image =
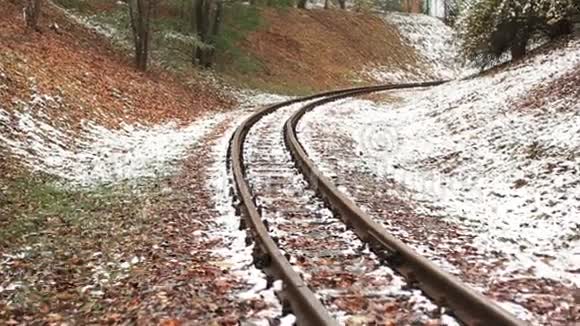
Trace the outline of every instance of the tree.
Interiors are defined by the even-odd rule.
[[[193,63],[208,68],[213,65],[215,54],[215,41],[220,29],[223,17],[223,0],[193,0],[192,26],[199,42],[196,42],[193,49],[192,58]]]
[[[298,0],[297,3],[297,8],[300,9],[306,9],[307,0]]]
[[[128,0],[128,4],[130,20],[130,23],[133,35],[135,50],[135,63],[138,69],[145,72],[147,69],[150,41],[151,41],[150,24],[156,2],[156,0]]]
[[[474,0],[466,5],[462,16],[459,20],[458,30],[461,41],[463,54],[465,58],[483,67],[489,66],[495,62],[506,52],[510,52],[513,60],[518,60],[524,56],[530,39],[541,36],[553,36],[554,30],[563,32],[566,30],[554,28],[564,23],[571,11],[576,10],[578,5],[577,0]]]
[[[26,7],[24,11],[26,25],[30,30],[39,31],[38,25],[38,21],[40,16],[41,10],[42,0],[27,0]]]

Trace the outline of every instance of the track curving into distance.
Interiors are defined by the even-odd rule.
[[[231,142],[230,155],[234,182],[247,225],[249,225],[256,244],[260,266],[272,277],[283,281],[284,288],[282,294],[284,301],[288,302],[300,325],[338,325],[336,307],[327,296],[322,295],[313,279],[305,280],[296,270],[303,272],[297,264],[288,260],[297,258],[308,267],[308,259],[313,253],[306,248],[300,248],[300,244],[292,246],[294,238],[278,239],[287,232],[276,229],[265,215],[272,216],[279,207],[294,218],[284,221],[284,228],[292,228],[293,232],[315,233],[321,244],[341,248],[347,245],[331,235],[341,231],[348,240],[347,232],[355,234],[359,239],[351,240],[366,243],[373,249],[373,253],[359,252],[369,268],[376,268],[376,256],[404,277],[409,286],[420,289],[436,304],[446,308],[463,323],[470,325],[524,325],[519,320],[483,296],[477,293],[415,252],[376,223],[335,187],[330,179],[323,176],[306,154],[296,135],[295,128],[300,118],[307,112],[321,105],[344,98],[386,90],[435,86],[444,82],[420,83],[376,86],[333,91],[283,102],[259,110],[242,123],[235,132]],[[272,177],[288,178],[287,172],[291,169],[290,163],[295,164],[302,173],[302,178],[310,184],[309,189],[316,192],[315,196],[284,199],[282,195],[286,189],[278,187],[276,198],[267,198],[268,190],[260,180],[269,177],[270,169],[274,169]],[[276,133],[273,129],[262,135],[247,135],[257,132],[259,121],[279,110],[289,110],[292,105],[309,103],[291,113],[284,126],[284,133],[279,129],[281,141],[276,139]],[[321,198],[352,230],[343,230],[333,221],[329,221],[322,227],[309,223],[308,215],[324,215],[311,210],[320,205],[314,197]],[[272,153],[270,146],[285,147],[279,143],[285,143],[290,152],[289,159],[284,159],[284,153]],[[269,151],[263,154],[267,161],[271,157],[273,161],[269,163],[259,156],[255,159],[245,160],[249,151],[254,152]],[[351,256],[342,258],[341,270],[349,267]],[[338,266],[317,266],[325,269],[324,273],[332,273]],[[406,302],[398,302],[398,310],[405,310],[410,304]],[[244,146],[251,137],[261,140],[253,142],[253,148]],[[373,282],[362,281],[363,285],[372,287]],[[402,319],[403,323],[411,323],[413,319]],[[368,299],[366,305],[373,305],[373,299]],[[281,184],[288,183],[290,179],[284,179]],[[294,206],[290,211],[283,206]],[[281,117],[272,117],[271,120],[275,121]]]

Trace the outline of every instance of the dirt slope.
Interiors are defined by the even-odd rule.
[[[403,42],[399,33],[395,26],[387,24],[380,18],[374,15],[332,10],[264,9],[262,13],[265,23],[256,31],[249,34],[241,45],[246,50],[253,54],[264,66],[264,70],[255,76],[265,83],[271,83],[295,89],[313,89],[317,90],[337,87],[352,86],[353,82],[360,79],[359,73],[366,68],[376,65],[391,67],[395,70],[421,69],[416,51]]]
[[[204,111],[228,105],[228,101],[215,90],[197,83],[187,86],[176,77],[160,71],[144,74],[135,71],[129,58],[116,52],[107,41],[67,19],[61,11],[50,5],[46,6],[41,22],[42,33],[26,33],[21,13],[21,6],[6,0],[0,0],[0,108],[10,111],[13,107],[29,101],[34,94],[57,98],[59,103],[58,108],[54,108],[60,119],[77,126],[84,118],[105,125],[114,125],[120,122],[137,122],[146,124],[175,119],[182,120],[189,120]],[[59,26],[58,32],[48,27],[54,23]]]

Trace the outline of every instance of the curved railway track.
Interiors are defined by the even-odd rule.
[[[443,82],[372,86],[328,92],[283,102],[259,110],[242,123],[235,132],[230,146],[230,156],[234,182],[244,215],[246,224],[250,226],[256,245],[258,261],[267,274],[276,279],[282,280],[284,287],[282,294],[284,301],[289,303],[300,325],[335,325],[339,324],[331,315],[328,302],[322,302],[320,293],[314,293],[313,285],[303,279],[287,256],[292,256],[279,247],[280,240],[272,235],[270,223],[263,215],[262,204],[264,200],[256,193],[261,191],[259,183],[253,182],[248,175],[248,166],[257,163],[244,161],[245,145],[249,134],[259,121],[276,111],[303,103],[308,103],[295,111],[284,124],[283,139],[294,161],[309,186],[356,235],[364,243],[368,244],[376,256],[380,257],[381,261],[404,277],[409,286],[419,289],[424,293],[436,304],[448,308],[456,318],[468,325],[523,325],[523,323],[488,299],[472,290],[454,277],[438,268],[401,241],[389,234],[385,229],[375,222],[335,187],[330,179],[323,176],[306,154],[296,135],[296,126],[301,117],[307,112],[321,105],[344,98],[386,90],[435,86]],[[339,232],[336,226],[318,228],[320,239],[332,237],[331,232]],[[294,223],[299,226],[303,226],[304,216],[315,213],[292,212]],[[311,201],[295,201],[293,205],[314,206]],[[288,248],[289,252],[301,252],[294,248]],[[336,246],[341,246],[340,241],[332,240]],[[279,200],[271,205],[279,205]],[[303,260],[308,258],[298,257]]]

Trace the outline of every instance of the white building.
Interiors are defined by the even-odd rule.
[[[446,10],[445,1],[447,0],[425,0],[425,4],[427,9],[428,14],[431,16],[443,19],[445,19],[447,15]]]

